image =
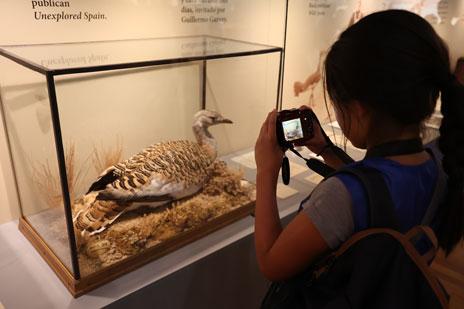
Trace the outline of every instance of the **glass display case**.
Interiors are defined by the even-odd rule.
[[[252,147],[261,118],[273,107],[279,107],[283,48],[217,37],[200,35],[167,38],[38,45],[7,46],[0,49],[0,55],[9,59],[3,61],[16,76],[1,85],[2,112],[21,210],[19,227],[75,297],[251,213],[254,206],[254,176],[245,170],[242,150]],[[254,106],[257,100],[264,102],[265,108]]]

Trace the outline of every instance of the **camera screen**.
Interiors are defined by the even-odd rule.
[[[304,137],[300,118],[295,118],[297,119],[292,119],[287,121],[283,121],[282,123],[284,134],[286,141],[291,141],[299,139]]]

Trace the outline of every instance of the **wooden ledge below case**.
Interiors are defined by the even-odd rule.
[[[23,217],[19,219],[19,229],[35,248],[74,297],[78,297],[133,270],[182,247],[217,230],[249,215],[253,212],[255,203],[253,202],[235,209],[212,220],[197,228],[183,232],[156,245],[136,255],[127,258],[83,278],[76,280],[73,275],[44,241],[27,220]]]

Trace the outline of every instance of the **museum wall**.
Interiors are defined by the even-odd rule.
[[[464,56],[464,1],[456,0],[387,0],[383,1],[375,0],[349,0],[327,1],[294,0],[289,2],[288,28],[287,33],[284,90],[284,108],[297,107],[304,104],[309,104],[314,108],[319,118],[326,119],[326,111],[323,94],[322,79],[317,82],[307,91],[295,96],[293,90],[293,86],[296,81],[302,82],[311,75],[315,76],[323,71],[321,67],[323,63],[325,53],[338,36],[351,22],[356,21],[363,16],[376,11],[387,9],[403,9],[415,12],[428,20],[442,37],[449,43],[452,64],[460,57]]]
[[[191,117],[200,105],[200,62],[184,65],[71,75],[57,78],[57,93],[65,147],[68,151],[73,150],[76,169],[83,174],[77,191],[82,193],[98,173],[90,163],[95,149],[108,152],[122,150],[122,158],[126,158],[149,144],[166,139],[193,138],[191,131]],[[283,46],[286,0],[218,0],[206,6],[199,1],[177,0],[61,1],[70,5],[63,8],[40,7],[39,1],[23,1],[5,0],[0,2],[0,12],[10,12],[0,18],[0,29],[13,29],[0,32],[0,45],[31,44],[148,38],[205,34],[276,46]],[[352,22],[374,11],[391,8],[399,8],[413,11],[427,18],[449,43],[453,62],[464,53],[464,0],[384,0],[289,0],[288,21],[283,89],[283,108],[297,107],[303,104],[310,104],[322,120],[328,120],[324,102],[321,72],[325,52],[338,35]],[[275,106],[279,58],[278,53],[250,57],[230,58],[208,62],[207,96],[207,108],[216,110],[233,120],[234,124],[214,127],[211,131],[218,141],[221,155],[252,147],[262,121],[269,110]],[[19,142],[13,148],[18,149],[14,155],[20,162],[19,179],[32,187],[34,182],[33,170],[47,162],[56,164],[46,87],[43,76],[23,69],[2,57],[0,61],[0,94],[14,128],[9,134],[17,134]],[[0,224],[18,216],[18,205],[5,135],[0,129]],[[80,61],[96,64],[110,55],[94,52],[90,47],[88,53],[69,58],[44,54],[41,61],[63,62]],[[44,14],[63,11],[76,15],[76,20],[45,20]],[[314,77],[314,84],[306,91],[294,96],[294,82],[302,82],[310,76]],[[39,138],[26,132],[40,132]],[[46,207],[37,201],[38,209]],[[36,198],[29,195],[30,203]],[[193,14],[189,10],[200,12]]]

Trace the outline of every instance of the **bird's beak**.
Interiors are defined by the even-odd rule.
[[[218,119],[217,122],[218,123],[227,123],[231,124],[234,122],[226,118],[220,118],[222,119]]]

